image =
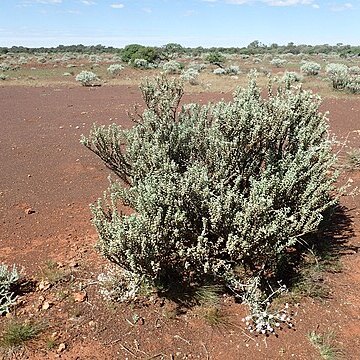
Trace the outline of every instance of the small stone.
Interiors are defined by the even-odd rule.
[[[44,280],[41,280],[38,286],[38,289],[42,291],[44,291],[50,288],[51,286],[51,284]]]
[[[59,343],[59,346],[57,350],[57,353],[63,352],[66,348],[66,344],[65,343],[61,343],[60,345]]]
[[[73,260],[69,263],[69,267],[74,268],[78,267],[79,265],[77,261]]]
[[[42,304],[42,309],[44,310],[48,310],[51,306],[52,304],[50,302],[46,301]]]
[[[93,320],[88,323],[88,324],[90,327],[94,327],[96,325],[95,320],[94,322]]]
[[[29,215],[35,213],[35,210],[31,208],[27,208],[25,211],[26,214]]]
[[[86,292],[81,292],[73,294],[74,300],[76,302],[84,302],[87,296]]]

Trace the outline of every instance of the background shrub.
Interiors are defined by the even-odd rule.
[[[317,231],[328,209],[336,202],[330,195],[335,179],[330,170],[335,160],[327,131],[328,125],[325,116],[318,112],[320,99],[307,90],[280,88],[263,99],[254,79],[246,88],[238,88],[232,101],[205,105],[189,104],[177,110],[184,91],[180,82],[163,78],[145,81],[140,87],[147,107],[132,129],[123,129],[114,124],[107,127],[94,125],[89,137],[82,137],[82,143],[100,157],[122,180],[112,182],[105,196],[92,206],[93,220],[99,235],[98,247],[104,256],[121,268],[134,279],[143,279],[155,285],[178,281],[190,283],[200,282],[209,277],[228,283],[234,283],[242,278],[235,269],[242,267],[245,274],[256,274],[262,278],[275,273],[287,255],[287,249],[295,246],[302,237]],[[118,208],[121,203],[131,207],[135,213],[123,215]]]
[[[333,88],[338,90],[340,89],[344,89],[348,81],[348,67],[343,64],[331,63],[326,66],[326,72],[329,78],[331,79]]]
[[[181,75],[181,78],[186,81],[187,81],[192,85],[197,85],[198,83],[199,71],[195,69],[191,68],[188,69],[183,71]]]
[[[226,74],[226,70],[222,68],[218,68],[213,70],[213,74],[218,75],[224,75]]]
[[[283,67],[287,61],[285,59],[275,58],[270,61],[270,64],[278,68]]]
[[[124,68],[121,64],[114,64],[110,65],[107,69],[107,70],[110,74],[114,76],[119,74]]]
[[[180,71],[182,67],[182,65],[178,62],[174,60],[171,60],[163,64],[163,70],[168,74],[178,74]]]
[[[296,72],[285,72],[281,80],[285,83],[289,83],[291,84],[297,82],[301,82],[303,78],[301,75]]]
[[[300,69],[302,70],[300,71],[306,75],[309,75],[313,76],[318,75],[321,69],[321,65],[315,62],[306,62],[304,63],[303,63]]]
[[[75,79],[80,82],[83,86],[90,86],[94,84],[94,82],[99,80],[96,74],[90,71],[84,71],[86,70],[82,71],[77,75]]]
[[[345,90],[353,94],[360,94],[360,76],[354,76],[349,78],[345,86]]]

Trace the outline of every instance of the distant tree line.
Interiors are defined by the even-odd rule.
[[[267,54],[282,54],[291,53],[296,55],[301,53],[312,55],[323,53],[324,54],[336,53],[342,56],[360,56],[360,46],[354,46],[338,43],[335,45],[324,44],[320,45],[309,45],[303,44],[297,45],[291,42],[286,45],[279,45],[275,43],[268,45],[264,44],[257,40],[255,40],[245,47],[213,47],[209,48],[201,47],[185,47],[176,43],[170,43],[160,47],[152,47],[135,44],[128,45],[123,48],[108,47],[100,44],[96,45],[86,46],[81,44],[77,45],[60,45],[56,47],[43,47],[33,48],[21,46],[4,47],[0,47],[0,54],[13,53],[57,53],[68,52],[85,54],[88,53],[116,53],[120,55],[124,61],[131,61],[135,58],[144,58],[151,61],[158,59],[167,59],[177,55],[182,55],[199,56],[205,53],[240,54],[244,55]]]

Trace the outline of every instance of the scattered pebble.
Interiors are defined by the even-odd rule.
[[[42,309],[44,310],[48,310],[51,306],[53,304],[49,303],[51,302],[45,301],[44,302],[42,305]]]
[[[28,215],[35,213],[35,210],[32,208],[27,208],[26,210],[25,208],[25,213]]]
[[[61,343],[60,345],[59,343],[59,346],[57,350],[57,353],[63,352],[66,348],[66,344],[65,343]]]
[[[74,293],[73,295],[75,303],[76,302],[84,302],[86,300],[87,294],[86,292],[80,292],[78,293]]]

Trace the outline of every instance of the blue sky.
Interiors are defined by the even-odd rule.
[[[297,44],[335,44],[341,42],[345,44],[360,45],[360,0],[190,0],[5,0],[0,0],[0,46],[20,45],[29,47],[66,45],[75,44],[94,45],[99,44],[120,47],[133,43],[158,46],[173,42],[179,43],[184,46],[245,46],[255,39],[267,44],[275,43],[286,44],[291,41]]]

